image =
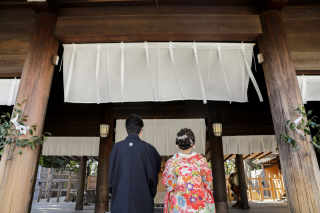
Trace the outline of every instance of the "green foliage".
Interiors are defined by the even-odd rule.
[[[69,161],[65,160],[63,160],[55,156],[45,156],[41,155],[40,157],[39,164],[43,167],[49,168],[62,169],[66,168],[66,164],[67,165]]]
[[[288,125],[291,130],[296,130],[296,129],[300,131],[300,138],[305,141],[307,135],[311,135],[311,131],[309,130],[310,128],[317,129],[317,134],[313,136],[312,140],[310,141],[320,152],[320,124],[317,124],[316,121],[317,116],[312,116],[306,123],[304,119],[303,119],[297,124],[296,124],[289,119],[287,119],[285,123]],[[280,136],[280,140],[282,139],[284,143],[292,144],[292,147],[296,149],[294,150],[299,150],[299,145],[297,141],[292,138],[287,134],[281,132]],[[306,118],[311,115],[312,115],[312,109],[307,112],[305,111],[305,107],[301,107],[301,105],[298,105],[300,106],[293,110],[293,114],[298,114],[298,115]]]
[[[90,167],[90,174],[88,175],[97,175],[98,169],[98,163],[99,162],[95,161],[93,163],[89,165]],[[210,164],[210,168],[211,168],[211,164]],[[211,163],[212,162],[208,162],[210,163]]]
[[[259,170],[262,169],[262,165],[260,164],[255,164],[253,163],[254,168],[255,170]]]
[[[235,165],[234,161],[230,160],[228,160],[224,162],[225,170],[225,174],[231,174],[235,167]]]
[[[39,164],[40,165],[43,167],[50,168],[54,168],[60,170],[65,170],[77,172],[79,171],[79,162],[77,161],[67,160],[63,160],[55,156],[45,156],[41,155],[40,157]]]
[[[65,170],[77,172],[79,172],[79,166],[80,168],[79,163],[78,161],[69,161],[65,168]]]
[[[51,134],[47,132],[39,136],[35,135],[34,136],[34,131],[36,131],[37,125],[31,125],[29,132],[31,136],[29,139],[20,137],[22,135],[19,130],[16,129],[14,123],[10,122],[11,114],[7,112],[8,113],[3,113],[3,114],[0,118],[0,149],[4,147],[5,145],[9,145],[10,146],[8,159],[11,159],[11,154],[15,147],[19,147],[19,152],[20,156],[22,153],[22,149],[20,148],[26,148],[24,147],[29,146],[32,150],[37,146],[40,144],[42,145],[46,140],[47,142],[47,135],[51,135]],[[18,114],[18,118],[17,120],[19,124],[26,127],[25,122],[27,122],[27,118],[28,116],[23,114],[22,109],[20,109],[21,105],[27,101],[23,100],[21,104],[17,102],[18,108],[14,108],[12,116],[14,119]]]

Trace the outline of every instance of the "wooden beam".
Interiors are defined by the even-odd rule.
[[[80,158],[80,162],[79,165],[80,165],[78,177],[77,189],[77,193],[76,200],[75,210],[83,210],[84,192],[85,186],[86,172],[86,168],[87,158],[88,157],[84,156]]]
[[[54,14],[58,16],[59,15],[60,7],[58,3],[58,0],[27,0],[27,2],[31,4],[32,7],[37,14],[43,12],[50,13]]]
[[[320,50],[319,48],[319,52],[292,52],[292,57],[293,63],[295,70],[319,70],[320,72]],[[320,40],[320,37],[319,38]]]
[[[259,0],[258,5],[258,12],[261,13],[270,10],[276,10],[281,11],[284,7],[288,1],[289,0]]]
[[[111,131],[107,138],[100,138],[99,155],[99,159],[97,179],[97,185],[95,205],[95,213],[108,212],[109,206],[109,189],[108,185],[109,169],[109,160],[111,152],[113,145],[113,141],[114,133],[115,132]],[[114,119],[112,115],[113,109],[111,105],[104,104],[102,110],[102,116],[101,123],[110,125],[110,130],[114,130]]]
[[[140,6],[130,7],[124,6],[102,7],[75,7],[61,8],[60,15],[62,17],[90,16],[98,16],[121,15],[150,15],[179,14],[194,14],[229,15],[258,15],[256,6],[225,6],[191,5],[184,5],[183,7],[171,5],[162,5],[161,7],[149,6]]]
[[[229,160],[233,155],[234,154],[230,154],[229,156],[224,159],[224,161]]]
[[[296,116],[292,112],[292,107],[296,107],[300,105],[303,107],[303,103],[292,59],[288,47],[286,33],[280,12],[274,10],[265,12],[260,15],[261,23],[263,30],[263,34],[258,40],[260,52],[264,55],[264,60],[263,67],[270,105],[280,156],[282,169],[286,187],[288,202],[289,212],[301,213],[308,212],[317,212],[320,208],[320,203],[318,202],[320,198],[320,174],[315,152],[313,146],[310,142],[312,137],[308,136],[306,140],[302,140],[296,132],[289,129],[285,123],[286,119],[295,120]],[[296,152],[291,145],[279,140],[280,133],[286,133],[300,144],[301,148]]]
[[[222,1],[220,0],[196,0],[198,1],[190,0],[157,0],[159,1],[151,0],[62,0],[60,4],[61,6],[66,7],[78,7],[101,6],[120,6],[118,5],[126,6],[149,5],[153,5],[151,6],[157,7],[157,5],[161,6],[168,5],[178,5],[182,6],[189,5],[204,5],[208,6],[212,5],[217,6],[255,6],[255,5],[254,1],[250,0],[241,0],[243,1],[235,0]]]
[[[212,176],[215,177],[212,181],[213,185],[213,193],[215,202],[216,212],[219,213],[228,213],[228,208],[227,197],[225,185],[225,174],[224,161],[223,150],[222,137],[215,137],[212,128],[209,128],[210,151],[211,155]],[[210,114],[208,121],[208,127],[212,127],[213,123],[221,123],[220,113],[219,108],[218,102],[212,103],[214,102],[208,102],[208,106]]]
[[[246,41],[251,42],[256,41],[258,37],[262,32],[258,16],[252,15],[232,15],[190,14],[166,14],[160,15],[155,14],[153,15],[117,15],[101,16],[79,17],[59,17],[55,34],[63,43],[84,43],[107,42],[118,42],[167,41]]]
[[[245,158],[247,159],[255,159],[255,157],[260,155],[264,152],[259,152],[261,153],[253,153],[250,155]]]
[[[296,74],[299,75],[320,75],[320,70],[296,70]]]
[[[52,80],[54,68],[52,61],[52,56],[58,52],[59,42],[53,35],[55,29],[57,18],[49,14],[42,13],[38,15],[31,38],[30,44],[24,65],[20,83],[19,90],[17,95],[15,107],[24,100],[28,101],[20,107],[25,115],[29,115],[27,125],[37,124],[37,131],[33,133],[40,137],[42,133]],[[39,158],[41,150],[41,146],[37,146],[33,151],[30,147],[22,148],[23,154],[19,155],[19,149],[15,149],[12,153],[12,160],[2,160],[0,163],[0,200],[1,212],[30,212],[37,173]],[[22,177],[26,178],[29,181],[15,181]],[[7,159],[7,152],[4,153],[4,159]],[[6,145],[5,150],[9,149]]]
[[[251,154],[245,154],[247,155],[243,155],[243,158],[244,160],[248,158]]]
[[[271,154],[273,153],[271,152],[270,152],[266,154],[261,157],[259,157],[259,160],[270,155]]]

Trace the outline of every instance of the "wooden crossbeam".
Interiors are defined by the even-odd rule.
[[[272,152],[268,152],[268,153],[259,158],[259,160],[263,158],[268,156],[268,155],[272,154]]]
[[[232,154],[230,154],[227,158],[226,157],[224,161],[228,160],[229,159],[234,155]]]
[[[223,15],[201,14],[163,14],[160,16],[156,14],[143,15],[115,15],[76,17],[59,17],[58,20],[55,35],[58,38],[64,43],[86,43],[109,42],[131,42],[154,41],[235,41],[244,41],[253,42],[257,40],[258,36],[262,34],[259,17],[255,15]]]

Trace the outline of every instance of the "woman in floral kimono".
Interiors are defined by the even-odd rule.
[[[215,208],[214,201],[210,185],[212,181],[211,169],[210,169],[206,160],[202,155],[194,152],[192,150],[195,146],[195,139],[194,134],[190,129],[184,128],[179,131],[176,140],[177,147],[180,149],[180,153],[176,154],[166,163],[162,182],[166,185],[167,191],[164,203],[164,213],[215,213]]]

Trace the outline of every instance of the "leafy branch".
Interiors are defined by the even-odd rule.
[[[31,125],[31,127],[27,127],[25,123],[27,120],[28,116],[23,114],[21,107],[27,100],[23,100],[21,103],[17,103],[18,108],[14,108],[12,115],[13,118],[17,117],[17,121],[20,127],[27,130],[31,136],[30,138],[23,138],[21,137],[23,134],[20,129],[16,129],[16,126],[10,120],[11,114],[7,112],[3,114],[0,118],[0,149],[4,148],[5,144],[9,146],[8,160],[12,159],[12,151],[16,148],[14,147],[19,147],[19,153],[21,156],[22,152],[20,148],[24,148],[28,145],[33,151],[36,145],[37,147],[39,144],[43,145],[43,143],[49,139],[45,136],[52,134],[47,132],[39,136],[33,134],[37,129],[37,125]]]
[[[292,122],[290,119],[287,119],[285,123],[288,125],[290,129],[294,131],[294,130],[298,132],[301,139],[304,140],[308,137],[305,136],[310,135],[311,137],[311,131],[309,130],[310,128],[315,129],[317,129],[317,133],[313,136],[311,141],[310,141],[320,152],[320,124],[317,124],[316,121],[317,116],[312,116],[308,121],[308,116],[312,115],[312,109],[307,112],[305,111],[305,107],[301,107],[301,105],[298,105],[300,106],[295,109],[294,109],[292,114],[297,114],[302,118],[301,120],[297,119],[297,120]],[[295,150],[299,150],[299,145],[297,141],[292,138],[287,134],[281,133],[280,136],[280,141],[282,138],[283,142],[290,144],[291,143],[293,148],[295,148]],[[304,117],[307,118],[307,122],[303,119]]]

